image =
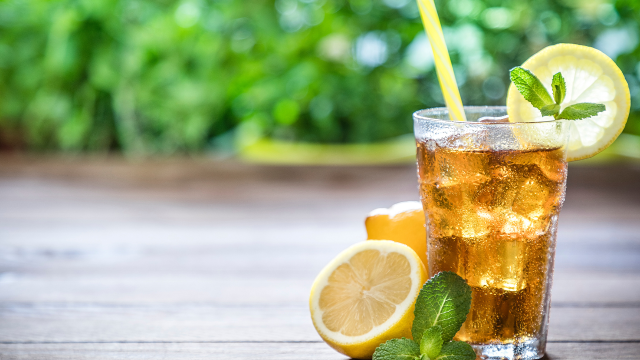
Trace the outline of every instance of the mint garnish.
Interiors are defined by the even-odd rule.
[[[437,325],[425,330],[425,331],[420,342],[420,352],[427,355],[431,359],[435,359],[441,352],[443,345],[442,332],[442,328]]]
[[[412,330],[413,340],[404,338],[390,340],[378,346],[373,355],[373,360],[473,360],[477,357],[471,346],[466,343],[457,341],[451,341],[464,322],[469,311],[471,300],[471,288],[460,276],[451,272],[442,272],[437,274],[424,284],[416,300]]]
[[[510,78],[516,87],[526,100],[530,102],[533,106],[539,109],[543,107],[554,103],[544,86],[536,76],[528,70],[520,67],[517,67],[510,70]]]
[[[563,77],[559,71],[553,76],[552,81],[552,89],[554,97],[554,100],[557,105],[561,104],[565,97],[566,93],[566,85]]]
[[[553,116],[558,113],[560,109],[560,105],[554,104],[550,104],[552,105],[547,105],[541,108],[540,111],[543,116]]]
[[[415,317],[412,328],[412,334],[415,341],[420,342],[422,335],[428,328],[438,325],[442,328],[442,338],[444,342],[450,341],[462,325],[465,320],[470,308],[471,298],[471,289],[461,277],[452,272],[441,272],[430,279],[423,287],[420,292],[416,301],[414,313]]]
[[[576,120],[590,117],[595,115],[600,112],[605,111],[605,105],[601,104],[587,103],[579,103],[570,106],[564,109],[558,116],[558,118],[570,120]]]
[[[470,345],[465,342],[459,341],[453,341],[448,343],[444,344],[440,353],[434,360],[476,360],[476,355],[473,349]]]
[[[391,339],[380,345],[375,351],[373,355],[373,359],[380,360],[413,360],[420,357],[420,348],[417,343],[412,340],[405,338],[399,339]]]
[[[566,93],[566,86],[564,78],[560,72],[554,74],[551,85],[553,93],[553,100],[538,78],[528,70],[521,67],[516,67],[510,70],[510,78],[523,97],[541,112],[542,116],[554,116],[555,119],[576,120],[582,119],[597,115],[598,113],[606,110],[605,105],[592,103],[579,103],[568,106],[560,113],[561,104],[565,97]]]

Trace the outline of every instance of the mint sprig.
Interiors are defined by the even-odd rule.
[[[553,94],[553,99],[538,78],[530,71],[521,67],[516,67],[510,70],[510,76],[511,80],[524,98],[540,111],[542,116],[554,116],[555,119],[578,120],[595,116],[599,113],[606,110],[605,105],[592,103],[579,103],[568,106],[561,111],[561,104],[564,100],[566,95],[566,84],[561,72],[554,74],[551,85]]]
[[[601,104],[587,103],[579,103],[568,107],[563,110],[558,116],[558,118],[570,120],[575,120],[580,119],[587,118],[605,110],[605,105]]]
[[[392,339],[380,345],[374,352],[373,359],[382,360],[412,360],[420,358],[420,347],[415,341],[405,338],[399,339]]]
[[[424,284],[416,300],[412,330],[413,340],[404,338],[390,340],[378,346],[373,355],[373,360],[475,360],[476,355],[472,347],[468,343],[457,341],[451,341],[464,322],[469,311],[471,300],[471,288],[460,276],[451,272],[442,272],[437,274]]]
[[[425,354],[431,359],[435,359],[441,352],[444,342],[442,335],[442,328],[437,325],[436,325],[426,330],[425,331],[420,341],[420,350],[421,354]]]
[[[552,89],[554,97],[554,100],[557,105],[561,104],[565,97],[566,93],[566,84],[564,79],[560,72],[553,75],[552,82]]]
[[[452,272],[441,272],[430,279],[423,287],[420,292],[416,301],[414,313],[415,317],[412,328],[412,337],[419,343],[423,333],[429,328],[437,325],[442,328],[442,335],[443,341],[447,342],[451,340],[463,324],[470,309],[471,297],[471,290],[463,278]]]
[[[553,101],[549,94],[544,86],[536,76],[528,70],[520,67],[517,67],[510,70],[510,76],[511,80],[522,95],[528,101],[535,107],[539,109],[547,105],[553,104]]]
[[[444,344],[440,353],[434,360],[475,360],[476,355],[473,349],[470,345],[465,342],[459,341],[451,341],[451,342]]]

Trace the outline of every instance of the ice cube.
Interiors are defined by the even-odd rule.
[[[472,211],[466,211],[456,208],[449,209],[435,208],[431,207],[428,211],[429,221],[430,222],[429,229],[430,236],[439,237],[476,238],[486,236],[490,231],[490,221],[487,217],[487,213],[479,213]]]
[[[526,218],[530,223],[525,230],[524,235],[529,238],[533,238],[541,235],[547,232],[549,227],[552,216],[557,214],[562,204],[564,196],[564,184],[552,181],[545,176],[538,166],[532,165],[533,169],[529,172],[530,176],[525,179],[519,186],[517,194],[513,200],[511,210],[515,213]]]
[[[442,186],[451,186],[461,184],[467,184],[475,186],[490,179],[491,163],[490,155],[476,152],[453,150],[443,150],[437,152],[434,159],[438,181]]]
[[[479,208],[474,200],[478,185],[471,182],[462,181],[456,182],[450,181],[448,187],[438,183],[429,186],[423,187],[422,193],[428,193],[427,209],[433,219],[434,227],[434,231],[439,232],[438,236],[454,236],[462,238],[484,236],[489,232],[491,217],[489,213],[483,208]]]
[[[532,226],[535,223],[526,217],[508,209],[502,209],[499,214],[499,232],[500,236],[511,239],[516,239],[521,240],[534,237],[538,234],[532,231]]]
[[[491,150],[489,138],[490,133],[487,129],[480,127],[473,127],[462,133],[457,134],[448,138],[447,141],[447,147],[472,150],[478,151],[483,150]]]
[[[546,205],[550,200],[551,189],[552,183],[543,180],[538,177],[530,177],[525,179],[520,183],[512,203],[512,208],[514,212],[534,221],[547,214],[550,209]]]
[[[488,207],[492,211],[498,210],[502,208],[510,208],[517,194],[517,187],[522,180],[520,178],[521,176],[509,166],[499,166],[493,168],[491,174],[491,180],[479,186],[474,198],[478,203]]]
[[[463,238],[477,238],[486,236],[490,231],[490,224],[491,218],[489,214],[484,212],[479,212],[471,210],[472,211],[465,211],[459,212],[454,220],[455,225],[453,228],[455,234]]]
[[[500,238],[494,236],[490,236],[484,241],[472,242],[467,245],[467,260],[466,279],[471,286],[495,289],[512,292],[519,291],[525,288],[526,282],[524,274],[526,261],[526,242],[514,239]]]
[[[567,164],[562,151],[558,149],[559,150],[554,150],[542,152],[533,161],[538,167],[543,176],[552,181],[558,183],[563,183],[566,178],[567,172]]]
[[[477,120],[478,122],[487,123],[509,123],[509,118],[508,114],[500,117],[494,117],[488,116],[482,117]]]

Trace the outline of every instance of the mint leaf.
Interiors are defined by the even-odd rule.
[[[415,341],[405,338],[399,339],[391,339],[378,346],[375,351],[372,358],[374,360],[415,360],[420,358],[420,347]]]
[[[537,77],[528,70],[521,67],[516,67],[510,70],[510,78],[516,87],[526,100],[530,102],[532,105],[538,109],[542,109],[545,105],[549,105],[554,103],[544,86]]]
[[[437,325],[426,330],[423,335],[420,344],[420,352],[427,355],[429,359],[435,359],[439,355],[443,345],[442,334],[442,328]]]
[[[606,106],[602,104],[588,103],[577,103],[566,108],[558,115],[557,119],[576,120],[582,119],[597,115],[598,113],[606,110]]]
[[[564,99],[566,94],[566,88],[565,81],[560,72],[554,74],[552,81],[552,88],[555,104],[560,105]],[[544,113],[543,116],[547,116]]]
[[[555,116],[560,110],[560,105],[556,104],[550,104],[552,105],[547,105],[540,109],[542,116]]]
[[[551,85],[554,99],[552,100],[544,86],[536,76],[528,70],[521,67],[516,67],[510,70],[510,78],[523,97],[541,112],[542,116],[553,116],[557,119],[576,120],[582,119],[597,115],[598,113],[607,110],[603,104],[587,103],[579,103],[566,107],[559,115],[560,106],[566,95],[566,84],[561,72],[554,74]]]
[[[442,272],[437,274],[424,284],[416,300],[414,313],[415,317],[412,328],[412,335],[415,341],[420,343],[425,330],[433,326],[438,325],[442,328],[442,340],[446,342],[450,341],[463,324],[469,311],[471,302],[471,288],[461,277],[452,272]]]
[[[476,353],[470,345],[465,342],[459,341],[454,341],[445,344],[442,348],[441,352],[434,360],[476,360]]]

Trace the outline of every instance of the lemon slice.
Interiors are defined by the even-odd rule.
[[[313,323],[320,336],[333,348],[348,356],[361,359],[370,358],[378,345],[390,339],[404,337],[411,338],[414,304],[419,292],[426,279],[426,272],[421,260],[409,246],[387,240],[367,241],[352,246],[341,253],[322,270],[313,283],[310,298],[310,310]]]
[[[567,152],[568,162],[592,157],[609,146],[624,129],[630,111],[630,94],[628,85],[620,69],[607,55],[593,48],[572,44],[557,44],[546,48],[535,54],[521,66],[529,70],[540,79],[551,96],[552,92],[551,84],[554,73],[561,72],[566,82],[566,95],[561,107],[561,111],[568,106],[581,102],[600,103],[606,105],[606,110],[593,117],[580,120],[571,121],[570,136]],[[507,97],[507,111],[511,122],[529,122],[553,120],[552,116],[544,117],[520,94],[515,86],[511,83]]]

